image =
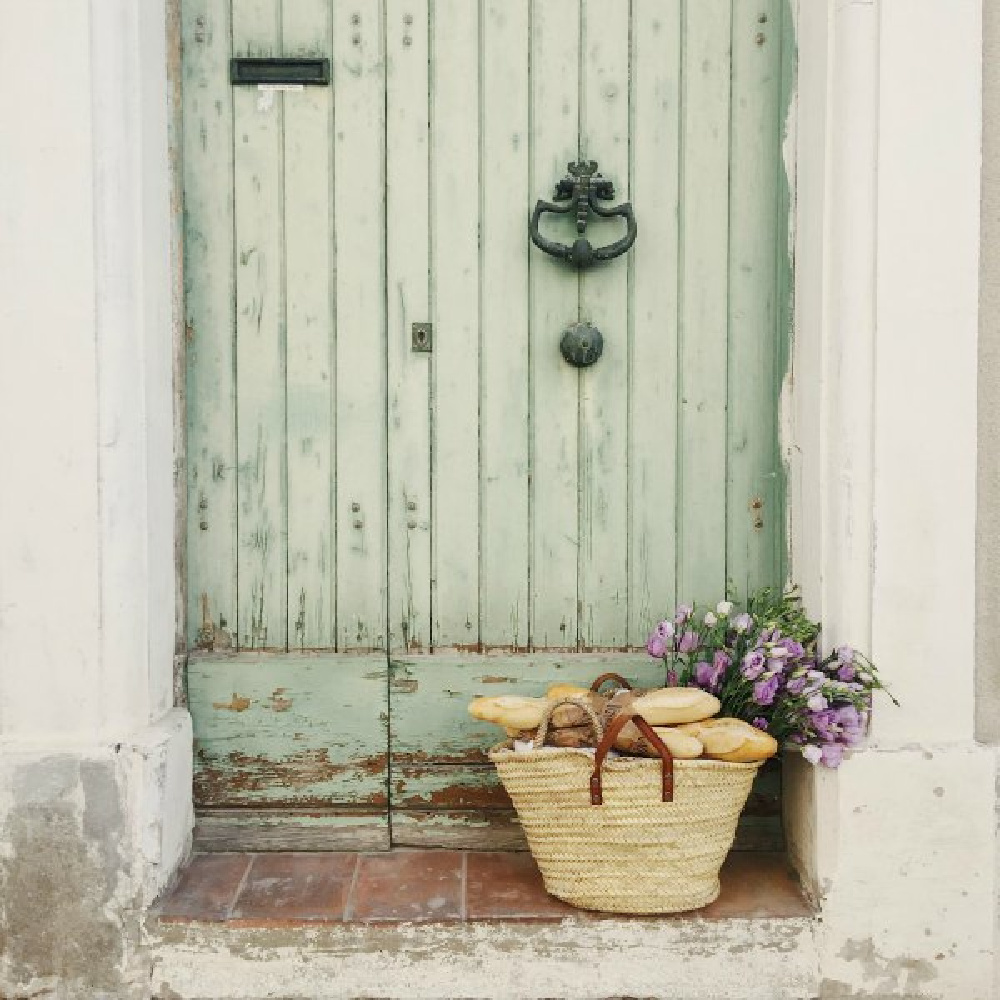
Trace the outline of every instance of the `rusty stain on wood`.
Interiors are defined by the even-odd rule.
[[[270,705],[275,712],[283,712],[287,711],[292,707],[293,703],[292,699],[281,697],[286,689],[279,687],[271,694]]]
[[[331,796],[323,794],[295,794],[300,790],[307,790],[353,776],[360,780],[367,776],[385,774],[388,756],[384,754],[341,762],[332,760],[327,748],[306,748],[296,753],[279,758],[234,751],[219,759],[200,746],[196,752],[196,763],[194,785],[196,803],[200,805],[233,805],[249,801],[248,794],[269,791],[280,791],[286,794],[268,798],[268,804],[274,806],[285,804],[297,807],[313,806],[318,808],[334,804]],[[351,802],[367,805],[381,805],[387,802],[384,786],[361,797],[353,796]]]
[[[250,707],[252,703],[251,699],[239,695],[234,691],[230,702],[212,702],[213,708],[220,710],[224,710],[236,712],[241,712],[245,711]]]

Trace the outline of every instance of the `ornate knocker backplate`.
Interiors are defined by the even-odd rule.
[[[627,202],[611,207],[601,203],[613,200],[615,196],[613,183],[600,175],[596,161],[582,161],[568,164],[568,175],[557,183],[553,202],[538,200],[530,220],[529,231],[532,242],[540,249],[579,268],[587,267],[596,262],[610,260],[627,252],[636,240],[637,228],[631,204]],[[594,248],[585,235],[590,212],[602,218],[622,217],[627,223],[627,233],[619,240],[607,246]],[[566,214],[575,213],[578,237],[572,245],[559,243],[540,235],[539,222],[544,213]]]

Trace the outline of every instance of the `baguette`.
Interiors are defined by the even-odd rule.
[[[702,721],[716,714],[722,706],[716,697],[698,688],[661,688],[646,693],[634,699],[631,705],[632,710],[642,715],[644,719],[652,725],[674,725]]]
[[[693,759],[702,755],[704,748],[702,742],[693,734],[669,727],[653,727],[655,733],[663,740],[673,757],[680,759]],[[659,757],[659,753],[643,735],[634,722],[630,721],[620,731],[615,741],[615,748],[623,753],[649,757]]]
[[[507,695],[483,697],[475,698],[467,708],[472,717],[512,729],[521,730],[536,729],[541,722],[548,704],[547,699]]]
[[[678,728],[700,740],[704,744],[706,757],[722,761],[737,763],[747,763],[763,761],[775,755],[779,749],[777,741],[770,735],[742,720],[724,717],[689,723]]]

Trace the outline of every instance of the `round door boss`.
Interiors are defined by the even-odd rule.
[[[567,328],[560,341],[560,349],[563,357],[570,364],[579,368],[587,367],[593,364],[601,357],[603,350],[603,337],[600,331],[590,323],[576,323]]]

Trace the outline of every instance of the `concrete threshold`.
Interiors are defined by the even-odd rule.
[[[714,919],[699,917],[593,919],[583,914],[553,922],[507,921],[468,921],[461,923],[358,923],[257,927],[150,921],[146,934],[153,955],[152,996],[158,1000],[355,1000],[362,998],[399,998],[403,1000],[509,1000],[643,998],[670,1000],[805,1000],[819,993],[817,916]]]

